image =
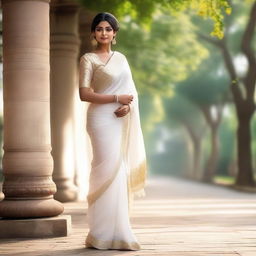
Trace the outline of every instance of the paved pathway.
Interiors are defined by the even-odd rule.
[[[175,178],[151,178],[148,183],[146,190],[147,194],[146,198],[135,201],[131,219],[132,227],[142,246],[142,250],[138,251],[119,251],[113,250],[103,251],[92,249],[85,249],[83,244],[87,231],[87,227],[85,214],[86,210],[86,202],[65,203],[65,210],[64,214],[72,214],[73,231],[71,236],[48,239],[4,239],[0,240],[0,255],[31,256],[43,255],[68,256],[81,255],[96,256],[117,256],[121,255],[142,256],[146,255],[173,256],[256,256],[256,194],[237,192],[227,188],[199,183]]]

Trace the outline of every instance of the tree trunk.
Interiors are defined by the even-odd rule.
[[[212,182],[217,168],[219,156],[219,150],[220,144],[219,140],[218,131],[222,118],[223,108],[224,104],[216,104],[215,108],[216,110],[216,116],[214,117],[211,113],[211,107],[214,107],[212,106],[207,107],[205,106],[201,106],[200,108],[209,127],[211,132],[211,151],[207,161],[202,179],[206,182]]]
[[[201,179],[200,178],[201,172],[201,140],[197,138],[193,140],[192,139],[193,145],[193,169],[192,174],[193,172],[193,178],[197,180]]]
[[[184,127],[185,127],[188,133],[192,143],[193,147],[193,161],[192,170],[191,172],[192,176],[188,178],[190,178],[199,180],[200,179],[201,171],[201,143],[202,137],[198,136],[193,129],[189,125],[184,123]]]
[[[211,150],[210,155],[207,162],[205,169],[204,175],[203,177],[203,181],[210,182],[212,182],[215,174],[216,172],[219,156],[219,143],[218,130],[218,126],[212,126],[210,127],[211,131]]]
[[[238,125],[237,134],[238,152],[237,150],[238,158],[238,169],[239,171],[236,178],[236,185],[241,186],[255,186],[255,183],[253,175],[252,161],[251,140],[251,132],[250,125],[253,113],[251,114],[247,114],[247,115],[240,113],[238,113]]]

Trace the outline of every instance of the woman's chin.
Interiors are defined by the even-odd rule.
[[[100,44],[105,45],[110,44],[110,41],[104,40],[100,40],[99,42]]]

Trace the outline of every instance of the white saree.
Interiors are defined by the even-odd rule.
[[[103,94],[132,94],[134,97],[130,107],[130,111],[126,116],[119,118],[113,112],[122,104],[118,103],[98,104],[90,103],[87,112],[87,123],[86,128],[91,140],[93,155],[89,183],[89,190],[87,198],[88,204],[88,212],[87,216],[89,228],[89,232],[86,238],[85,243],[86,247],[92,247],[100,249],[140,250],[140,245],[131,228],[129,217],[130,206],[134,195],[143,196],[145,195],[144,189],[146,176],[146,158],[142,131],[141,130],[138,100],[138,95],[133,80],[129,65],[124,55],[118,51],[114,51],[107,63],[103,63],[96,53],[86,53],[80,58],[79,75],[79,87],[91,87],[95,92]]]

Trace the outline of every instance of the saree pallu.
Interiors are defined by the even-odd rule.
[[[83,74],[88,76],[81,80],[83,81],[90,76],[90,85],[96,92],[104,94],[131,94],[135,97],[130,105],[130,112],[123,117],[117,118],[114,112],[121,104],[117,103],[99,104],[90,104],[87,111],[87,123],[86,128],[91,140],[93,155],[89,184],[89,190],[87,198],[88,202],[88,217],[89,232],[85,242],[87,247],[93,247],[103,249],[140,250],[140,245],[132,231],[129,219],[129,213],[134,195],[142,196],[146,195],[144,190],[146,174],[146,158],[143,137],[141,129],[139,111],[138,96],[127,60],[120,52],[114,52],[114,54],[105,66],[93,53],[85,55],[86,59],[83,67],[85,70]]]

